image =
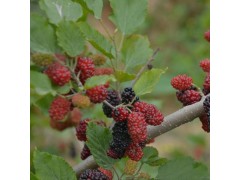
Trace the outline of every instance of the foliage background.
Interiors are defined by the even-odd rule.
[[[198,66],[199,61],[210,56],[209,43],[203,39],[203,33],[210,28],[210,19],[209,0],[204,0],[200,1],[194,0],[150,0],[148,10],[149,13],[146,21],[141,28],[139,28],[138,32],[148,36],[153,49],[160,47],[161,51],[158,54],[153,64],[162,67],[168,67],[168,71],[163,76],[151,95],[145,96],[144,99],[157,105],[166,116],[180,108],[181,104],[175,99],[175,91],[171,88],[170,81],[173,76],[181,73],[185,73],[193,77],[194,83],[201,87],[204,78],[204,74]],[[30,126],[31,130],[31,153],[36,146],[40,150],[49,152],[58,155],[63,156],[69,163],[73,165],[81,161],[80,156],[81,148],[84,146],[75,138],[75,128],[69,129],[62,132],[58,132],[50,128],[49,123],[49,118],[47,112],[50,100],[42,102],[46,108],[40,110],[37,106],[31,105],[31,122]],[[157,148],[160,156],[171,158],[184,155],[189,155],[209,165],[209,134],[205,133],[201,128],[201,124],[199,120],[194,121],[162,135],[156,139],[153,146]],[[104,2],[103,21],[113,33],[114,27],[107,17],[111,12],[108,1]],[[92,112],[84,115],[88,117],[94,116],[100,119],[105,118],[101,110],[101,105]],[[99,25],[90,14],[88,17],[90,24],[104,34],[104,30]],[[44,15],[38,7],[38,0],[31,0],[31,12],[37,12]]]

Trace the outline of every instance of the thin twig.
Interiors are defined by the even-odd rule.
[[[119,55],[122,49],[123,44],[125,36],[125,34],[122,34],[122,35],[119,46],[117,50],[116,64],[116,67],[118,67],[118,62],[120,59],[119,60],[120,55]]]
[[[67,68],[69,68],[67,69],[71,72],[72,76],[72,77],[77,84],[78,87],[83,87],[83,86],[78,77],[80,75],[80,73],[77,77],[74,71],[75,70],[75,66],[78,64],[75,62],[74,63],[74,67],[70,67],[66,65],[60,60],[57,58],[56,59],[58,63],[59,61],[59,63]],[[76,62],[76,59],[75,60]]]
[[[140,77],[141,75],[145,70],[146,68],[147,70],[148,65],[152,63],[150,62],[152,62],[159,51],[161,49],[157,48],[151,57],[147,62],[140,70],[136,76],[136,78],[132,81],[131,86],[132,88],[134,86],[137,81]]]
[[[115,109],[115,107],[111,105],[108,101],[104,100],[103,103],[110,107],[110,108]]]
[[[113,43],[115,51],[115,56],[117,57],[115,57],[117,60],[118,56],[118,55],[116,43],[114,38],[109,32],[107,28],[104,24],[102,20],[100,19],[99,21],[101,25],[107,34],[110,39]],[[116,72],[116,69],[113,62],[112,58],[109,58],[114,72]]]
[[[120,84],[117,80],[116,85],[116,87],[117,95],[120,101],[122,101],[122,99],[120,91]]]

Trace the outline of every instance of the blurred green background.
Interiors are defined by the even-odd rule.
[[[182,107],[180,103],[176,100],[175,94],[175,90],[171,88],[170,81],[175,75],[183,73],[192,76],[195,84],[201,87],[204,79],[204,74],[199,67],[199,61],[210,56],[210,48],[209,43],[204,40],[203,36],[204,32],[208,30],[210,26],[210,0],[149,0],[148,15],[145,24],[136,32],[148,36],[152,47],[154,50],[159,47],[160,51],[156,57],[153,64],[154,66],[163,68],[168,67],[167,72],[162,76],[160,81],[152,94],[142,98],[147,101],[155,104],[160,108],[164,115],[167,115]],[[49,125],[49,119],[47,111],[50,101],[46,103],[46,107],[45,111],[40,110],[36,105],[31,105],[30,125],[31,131],[31,153],[36,147],[40,150],[49,152],[64,157],[69,163],[73,165],[81,161],[80,154],[83,144],[76,139],[75,134],[75,129],[71,128],[61,132],[51,129]],[[187,155],[191,156],[197,160],[203,162],[209,166],[209,135],[202,130],[200,121],[197,118],[196,120],[173,130],[156,138],[153,144],[159,151],[160,156],[170,158],[178,156]],[[112,12],[107,1],[105,2],[103,13],[103,21],[112,33],[115,27],[108,19],[108,15]],[[106,119],[101,110],[101,106],[98,104],[94,111],[86,111],[85,116],[100,119]],[[43,14],[38,7],[38,0],[31,0],[31,12],[37,12]],[[104,35],[103,30],[90,14],[88,21]]]

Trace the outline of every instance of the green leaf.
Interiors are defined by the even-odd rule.
[[[100,75],[98,76],[94,76],[90,78],[87,79],[84,85],[84,86],[85,89],[89,89],[96,86],[101,85],[103,85],[110,81],[111,81],[115,82],[116,80],[114,76],[112,75]]]
[[[62,86],[58,86],[53,84],[53,86],[52,84],[53,88],[57,93],[62,94],[66,94],[70,91],[71,87],[71,85],[72,84],[68,83]]]
[[[109,58],[113,58],[113,56],[111,52],[113,48],[112,44],[101,34],[90,26],[85,22],[79,22],[79,26],[81,31],[84,35],[87,41],[89,41],[92,45],[94,47],[105,55],[109,57]]]
[[[35,14],[31,14],[30,23],[30,34],[31,32],[30,39],[30,46],[32,51],[43,53],[55,53],[57,50],[57,45],[56,36],[53,28],[47,21],[47,19],[39,15]]]
[[[130,70],[136,66],[139,65],[146,63],[150,56],[152,55],[153,51],[150,47],[150,43],[147,37],[146,37],[139,35],[133,35],[124,41],[122,51],[122,61],[125,65],[125,70],[129,72],[129,70]]]
[[[150,164],[148,165],[154,166],[158,166],[162,165],[167,162],[167,159],[163,158],[159,158],[158,156],[158,152],[156,148],[152,147],[145,147],[143,150],[144,155],[140,161],[143,163]]]
[[[48,111],[51,103],[53,101],[54,97],[52,94],[49,94],[45,95],[39,99],[34,103],[37,107],[39,107],[42,113],[48,116],[49,115]]]
[[[30,173],[30,180],[39,180],[36,175],[31,172]]]
[[[91,122],[88,124],[87,133],[87,141],[86,143],[90,150],[94,158],[98,165],[106,169],[110,169],[117,160],[111,158],[107,155],[107,151],[109,147],[109,141],[110,143],[112,139],[112,135],[109,129],[95,124],[96,123]]]
[[[74,57],[80,54],[84,49],[84,38],[77,24],[73,22],[65,21],[64,21],[60,23],[56,33],[57,33],[58,42],[60,46],[64,49],[69,56]]]
[[[127,35],[132,33],[144,22],[147,11],[147,0],[110,0],[110,4],[113,10],[113,14],[110,19],[115,23],[118,28],[122,33]]]
[[[35,102],[38,101],[42,96],[38,94],[37,94],[35,89],[32,87],[30,89],[30,105],[37,103]]]
[[[165,158],[156,158],[154,159],[150,162],[146,164],[149,164],[151,166],[161,166],[167,163],[168,160]]]
[[[166,70],[158,69],[154,68],[150,70],[143,73],[139,79],[136,83],[133,88],[137,96],[140,96],[149,93],[151,93],[154,87],[158,82],[160,80],[160,76],[164,73],[165,73]]]
[[[63,20],[70,21],[77,21],[82,15],[83,14],[81,5],[79,3],[73,2],[70,0],[40,0],[39,4],[41,9],[45,11],[51,23],[56,24]]]
[[[146,163],[152,161],[150,159],[157,157],[158,157],[158,152],[156,148],[152,147],[145,147],[143,150],[144,155],[143,156],[141,160],[139,160],[143,163]]]
[[[93,12],[94,15],[96,19],[101,19],[102,10],[103,6],[103,1],[101,0],[84,0],[88,8],[91,12]]]
[[[129,159],[128,157],[122,157],[118,162],[114,164],[114,167],[116,171],[118,174],[122,174],[123,173],[126,166],[126,164]],[[115,175],[114,174],[115,179],[117,179]],[[121,178],[124,179],[124,177]]]
[[[40,95],[44,95],[49,93],[53,93],[54,95],[54,92],[52,88],[51,82],[47,75],[44,74],[36,71],[30,71],[30,86],[34,89],[36,93]]]
[[[188,180],[188,179],[195,180],[209,180],[209,175],[208,168],[205,166],[203,164],[194,162],[192,158],[188,157],[181,157],[174,160],[169,161],[164,165],[158,168],[158,176],[157,174],[156,179],[161,180],[177,180],[181,179]]]
[[[33,157],[34,155],[33,161],[36,172],[36,174],[39,179],[50,180],[75,180],[77,179],[75,173],[70,165],[62,158],[45,152],[41,152],[35,149]]]
[[[130,74],[126,72],[122,71],[116,71],[114,75],[119,82],[125,82],[133,80],[135,77],[135,75],[134,74]]]

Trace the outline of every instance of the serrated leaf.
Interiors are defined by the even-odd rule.
[[[209,175],[208,168],[205,166],[203,164],[194,162],[192,158],[188,157],[181,157],[174,160],[169,161],[164,165],[158,168],[158,176],[157,174],[156,179],[161,180],[177,180],[181,179],[201,180],[209,180]]]
[[[54,93],[53,89],[52,88],[51,82],[47,75],[44,74],[36,71],[30,71],[30,84],[31,88],[33,88],[37,94],[42,95],[44,95],[50,93]]]
[[[140,96],[149,93],[151,93],[154,87],[158,82],[160,80],[160,76],[164,73],[165,73],[166,70],[158,69],[154,68],[150,70],[143,73],[139,79],[135,84],[133,88],[137,96]]]
[[[161,166],[167,163],[168,160],[165,158],[157,158],[153,159],[151,162],[147,163],[151,166]]]
[[[122,71],[116,71],[114,74],[114,75],[119,82],[125,82],[133,80],[135,77],[135,75],[134,74],[130,74],[126,72]]]
[[[34,104],[38,107],[39,107],[42,113],[48,116],[49,115],[48,112],[50,105],[54,98],[55,97],[51,94],[46,94],[48,95],[45,95],[37,100]]]
[[[77,21],[82,15],[82,8],[80,4],[72,1],[70,0],[40,0],[39,3],[41,9],[45,11],[51,23],[56,24],[56,25],[63,20],[70,21]]]
[[[113,56],[111,52],[113,48],[112,44],[101,34],[97,31],[91,27],[85,22],[79,22],[79,27],[81,31],[84,35],[87,41],[89,41],[94,47],[105,55],[110,58],[113,58]]]
[[[84,1],[86,4],[88,8],[94,15],[96,19],[101,19],[102,10],[103,6],[103,1],[101,0],[84,0]]]
[[[57,50],[57,42],[55,33],[53,28],[47,21],[47,19],[39,15],[35,14],[31,14],[30,23],[30,47],[32,51],[43,53],[55,53]]]
[[[94,76],[90,78],[87,79],[84,85],[84,86],[85,89],[89,89],[96,86],[101,85],[103,85],[110,81],[111,81],[115,82],[116,80],[114,76],[112,75],[100,75],[98,76]]]
[[[125,65],[125,71],[133,70],[131,69],[134,68],[138,65],[142,65],[142,64],[146,63],[150,56],[152,55],[153,51],[150,47],[150,43],[147,37],[146,37],[139,35],[133,35],[125,40],[123,44],[122,53],[122,61]]]
[[[143,163],[147,164],[151,166],[159,166],[165,164],[167,161],[167,159],[158,157],[158,152],[156,148],[152,147],[145,147],[143,150],[144,155],[143,156],[141,160],[139,160]]]
[[[109,147],[109,141],[110,143],[112,139],[112,135],[109,129],[95,124],[96,123],[91,122],[88,124],[87,131],[87,141],[86,143],[90,150],[94,158],[98,165],[106,169],[111,169],[112,165],[118,161],[116,160],[111,158],[107,155],[107,151]]]
[[[77,180],[76,175],[71,166],[62,158],[45,152],[41,152],[37,150],[34,151],[33,159],[34,167],[36,171],[36,175],[39,179],[50,180]]]
[[[141,160],[139,160],[143,163],[147,163],[151,157],[152,158],[158,157],[158,152],[156,148],[152,147],[145,147],[143,150],[144,155],[143,156]]]
[[[62,86],[58,86],[53,84],[54,85],[52,85],[54,90],[58,93],[61,94],[65,94],[69,93],[69,92],[71,88],[71,84],[69,83],[66,84]]]
[[[147,11],[147,0],[110,0],[110,4],[113,10],[113,14],[110,19],[115,23],[118,28],[124,34],[128,35],[132,33],[144,22]]]
[[[80,54],[84,49],[84,38],[77,24],[73,22],[65,21],[64,21],[60,23],[57,29],[57,39],[60,47],[61,46],[69,56],[74,57]]]
[[[30,173],[30,180],[39,180],[36,175],[31,172]]]
[[[35,102],[41,98],[42,96],[36,93],[35,89],[33,88],[35,87],[31,87],[30,90],[30,105],[35,104]]]

